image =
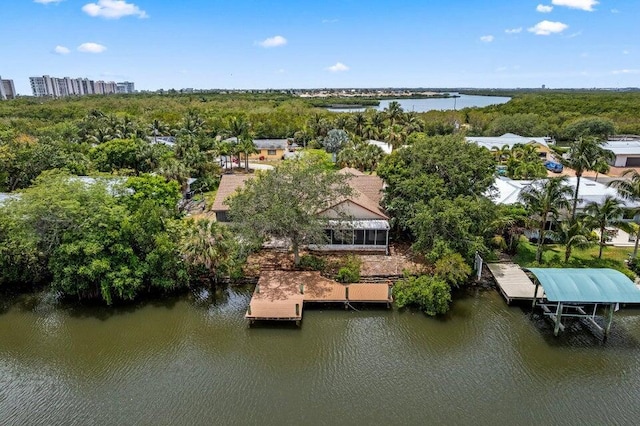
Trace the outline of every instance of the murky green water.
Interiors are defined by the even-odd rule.
[[[580,322],[573,323],[562,338],[554,339],[546,321],[530,318],[521,308],[507,306],[494,291],[477,293],[457,301],[451,314],[444,320],[429,319],[418,313],[369,308],[358,312],[335,309],[305,309],[302,328],[275,326],[248,328],[243,316],[249,295],[230,291],[218,304],[203,293],[126,309],[54,308],[41,301],[26,298],[6,303],[0,312],[0,424],[154,424],[328,424],[637,424],[640,420],[640,318],[640,311],[628,310],[617,314],[611,339],[605,345]]]

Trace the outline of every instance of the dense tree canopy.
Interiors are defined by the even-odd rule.
[[[467,143],[463,138],[457,136],[423,137],[415,138],[413,144],[395,151],[384,159],[378,168],[378,173],[387,183],[384,199],[384,204],[393,218],[395,227],[403,233],[410,235],[416,249],[426,253],[432,251],[436,259],[451,252],[458,252],[468,259],[472,256],[474,250],[483,249],[483,237],[495,207],[484,195],[492,184],[494,179],[495,163],[489,151],[474,144]]]
[[[275,169],[258,174],[255,179],[248,180],[245,185],[229,202],[229,216],[245,239],[260,238],[282,238],[289,241],[294,253],[296,265],[299,261],[298,251],[301,244],[321,241],[324,237],[323,231],[327,225],[327,220],[317,214],[328,207],[331,202],[350,193],[350,188],[346,182],[347,177],[330,170],[326,170],[321,162],[317,162],[310,158],[304,156],[299,159],[286,161],[279,165]]]

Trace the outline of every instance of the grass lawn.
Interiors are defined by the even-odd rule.
[[[628,259],[633,250],[633,247],[616,247],[608,246],[604,248],[602,259],[598,259],[599,246],[595,246],[585,249],[580,249],[574,248],[570,259],[568,263],[564,263],[565,246],[557,244],[549,245],[545,245],[545,249],[542,257],[542,264],[538,265],[535,261],[535,257],[537,246],[524,239],[520,241],[517,254],[513,257],[514,262],[522,266],[562,267],[585,268],[610,268],[618,270],[633,279],[635,275],[626,265],[624,261]]]

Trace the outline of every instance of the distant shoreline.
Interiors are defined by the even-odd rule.
[[[313,98],[316,102],[312,102],[315,107],[325,108],[340,109],[365,108],[379,106],[381,100],[402,99],[400,100],[419,99],[437,99],[460,98],[458,94],[454,95],[447,93],[432,95],[422,95],[418,94],[405,96],[392,95],[386,96],[378,96],[374,98],[347,98],[335,97],[335,99],[339,99],[340,103],[321,102],[317,102],[318,99],[322,99],[324,101],[330,101],[331,98]]]

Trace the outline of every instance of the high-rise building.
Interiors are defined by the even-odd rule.
[[[124,82],[118,82],[117,85],[117,93],[127,94],[134,93],[135,91],[135,86],[133,82],[126,81]]]
[[[60,78],[46,76],[40,77],[30,77],[31,88],[34,96],[39,97],[54,97],[79,96],[94,94],[109,94],[118,93],[118,85],[114,82],[95,81],[84,78],[72,78],[68,77]]]
[[[15,87],[13,80],[9,79],[2,79],[0,75],[0,100],[15,99],[16,95]]]

